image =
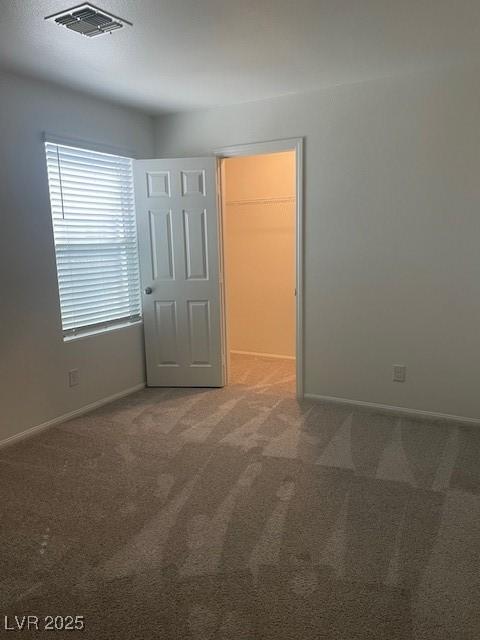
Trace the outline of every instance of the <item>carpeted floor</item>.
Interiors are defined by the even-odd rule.
[[[294,396],[294,362],[234,357],[233,384],[221,390],[148,389],[0,451],[0,623],[5,615],[85,615],[86,631],[19,632],[18,637],[48,638],[226,640],[472,640],[480,638],[480,428],[459,425],[415,421],[306,401],[298,403]]]

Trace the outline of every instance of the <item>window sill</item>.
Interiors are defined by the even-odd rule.
[[[82,331],[74,335],[64,336],[62,340],[66,343],[68,343],[88,338],[89,338],[108,333],[114,332],[139,325],[143,325],[143,319],[132,322],[127,322],[113,325],[106,327],[89,330]]]

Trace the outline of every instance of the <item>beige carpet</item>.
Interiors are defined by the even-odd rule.
[[[114,639],[271,640],[473,640],[480,637],[480,428],[451,424],[414,421],[294,399],[294,363],[236,356],[233,365],[234,385],[214,390],[148,389],[0,452],[0,615],[40,615],[84,615],[87,631],[19,633],[17,637]]]

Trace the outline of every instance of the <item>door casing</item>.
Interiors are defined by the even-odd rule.
[[[249,156],[291,151],[295,151],[296,185],[296,232],[295,236],[296,254],[296,397],[301,400],[304,396],[304,329],[303,325],[304,285],[303,267],[304,263],[303,200],[303,138],[289,138],[284,139],[236,145],[215,149],[214,153],[217,159],[217,190],[219,220],[218,225],[218,230],[220,265],[220,285],[221,293],[220,297],[222,325],[222,348],[226,379],[228,382],[228,328],[227,324],[225,270],[223,222],[224,218],[224,196],[222,188],[222,178],[221,161],[226,158],[242,156]]]

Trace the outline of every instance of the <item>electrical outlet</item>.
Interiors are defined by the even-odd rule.
[[[69,387],[70,386],[71,387],[79,385],[79,370],[77,369],[73,369],[68,372]]]
[[[392,378],[394,382],[405,382],[406,378],[406,366],[404,365],[393,365],[393,374]]]

